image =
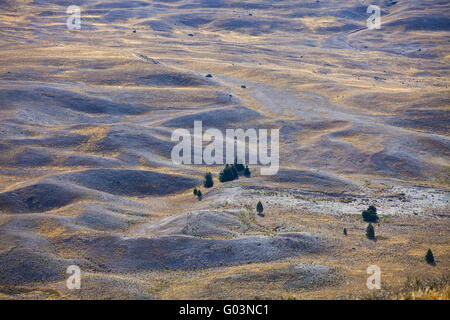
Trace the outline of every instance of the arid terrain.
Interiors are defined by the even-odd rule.
[[[450,298],[450,76],[450,2],[437,0],[373,0],[369,1],[293,0],[0,0],[0,299],[373,299],[429,298],[446,299]],[[195,121],[203,120],[203,128],[272,128],[280,130],[280,171],[274,176],[260,176],[260,166],[250,166],[251,176],[223,183],[217,179],[222,166],[176,164],[171,160],[172,132],[180,127],[192,130]],[[366,224],[360,213],[374,204],[380,218],[375,226],[376,240],[366,239]],[[68,290],[66,268],[74,264],[82,269],[81,290]],[[81,30],[69,30],[66,24],[68,5],[81,6]],[[382,290],[369,290],[366,284],[370,264],[381,268]],[[368,5],[381,7],[381,29],[367,29]],[[203,188],[203,176],[210,170],[215,187]],[[425,255],[429,247],[435,256],[435,265],[426,264]],[[264,205],[264,218],[256,214],[258,200]],[[194,186],[203,191],[201,202],[193,194]]]

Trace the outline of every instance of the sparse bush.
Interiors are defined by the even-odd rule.
[[[212,174],[209,172],[205,174],[204,186],[205,188],[209,188],[213,187],[214,183],[213,182]]]
[[[347,230],[345,227],[343,230],[343,233],[346,237],[347,235]]]
[[[434,256],[431,250],[432,249],[428,249],[427,253],[426,254],[425,259],[428,264],[433,265],[435,264]]]
[[[363,220],[366,222],[378,222],[377,210],[376,209],[374,206],[369,206],[368,209],[363,211],[362,214]]]
[[[448,273],[445,273],[440,275],[431,277],[426,277],[408,276],[404,284],[398,287],[383,286],[382,290],[373,290],[370,294],[359,297],[359,299],[372,300],[390,300],[394,299],[405,300],[450,300],[450,277]]]
[[[375,231],[373,226],[370,222],[366,229],[366,237],[371,240],[374,240],[375,238]]]
[[[202,192],[199,190],[198,189],[197,196],[199,201],[203,200],[202,199]]]
[[[197,188],[194,188],[193,193],[195,195],[197,195],[198,191]]]
[[[262,216],[262,213],[264,209],[262,204],[260,200],[257,204],[256,209],[258,213],[258,215]]]

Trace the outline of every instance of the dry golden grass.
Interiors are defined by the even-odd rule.
[[[382,144],[386,136],[379,136],[360,134],[362,135],[346,136],[337,138],[337,140],[343,141],[351,144],[355,148],[364,151],[369,150],[374,153],[379,152],[385,149],[385,146]]]
[[[66,232],[66,228],[60,225],[55,224],[52,220],[48,219],[44,219],[40,221],[40,224],[38,228],[38,234],[45,237],[50,238],[52,238],[60,236]]]

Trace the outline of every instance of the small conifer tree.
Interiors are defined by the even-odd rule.
[[[432,249],[428,249],[427,253],[426,254],[425,259],[428,264],[433,265],[435,264],[434,256],[431,250]]]
[[[205,188],[209,188],[213,187],[214,183],[213,182],[212,174],[209,172],[205,174],[204,186]]]
[[[261,216],[264,209],[262,204],[260,200],[257,204],[256,209],[258,213],[258,215],[260,215]]]
[[[373,226],[370,222],[366,229],[366,237],[371,240],[374,240],[375,238],[375,231]]]
[[[251,173],[248,167],[248,165],[247,165],[244,170],[244,176],[248,178],[251,176]]]

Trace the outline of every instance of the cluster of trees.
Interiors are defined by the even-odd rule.
[[[226,164],[225,168],[220,172],[219,177],[219,181],[222,182],[232,181],[238,179],[240,174],[242,174],[246,177],[250,177],[251,173],[248,167],[249,166],[244,166],[243,164],[235,162],[234,164]]]
[[[239,174],[236,166],[234,165],[232,165],[226,164],[225,168],[220,172],[219,177],[219,181],[221,182],[225,182],[232,181],[239,178]]]
[[[239,175],[242,174],[246,177],[250,177],[251,175],[250,169],[242,164],[236,162],[232,165],[226,164],[224,169],[220,172],[219,177],[219,181],[222,182],[232,181],[239,178]],[[207,172],[204,177],[203,186],[206,188],[212,188],[214,185],[213,177],[211,172]]]
[[[371,240],[375,240],[376,238],[374,225],[373,227],[372,222],[374,223],[378,222],[379,218],[377,214],[377,210],[375,206],[371,205],[367,209],[362,211],[362,217],[365,222],[369,222],[369,223],[366,229],[366,237]],[[344,227],[344,234],[347,235],[347,231]]]
[[[222,182],[231,181],[239,178],[239,175],[243,175],[246,177],[250,177],[251,173],[248,167],[248,165],[244,167],[244,164],[238,162],[237,157],[233,165],[226,164],[225,168],[222,170],[219,176],[219,180]]]
[[[219,177],[219,181],[224,182],[231,181],[239,178],[239,175],[241,172],[244,176],[249,177],[252,175],[248,167],[243,165],[244,164],[237,163],[237,159],[234,164],[231,165],[227,164],[224,169],[220,172]],[[211,172],[207,172],[204,176],[203,186],[206,188],[212,188],[214,185],[213,177]],[[202,194],[200,190],[196,188],[194,188],[193,192],[198,198],[200,201],[202,198]]]

